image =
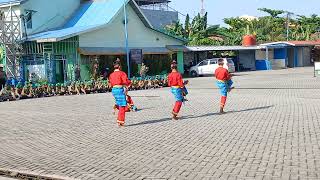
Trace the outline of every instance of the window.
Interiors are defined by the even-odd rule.
[[[210,60],[210,64],[212,65],[213,64],[217,64],[217,61],[215,60]]]
[[[233,60],[231,59],[227,59],[227,62],[230,64],[234,64]]]
[[[32,29],[32,12],[28,11],[26,14],[25,19],[25,21],[27,29]]]
[[[208,61],[202,61],[201,64],[200,62],[198,66],[203,66],[208,65]]]
[[[4,12],[0,11],[0,21],[5,20],[5,17]]]
[[[28,13],[26,17],[26,23],[27,29],[32,29],[32,13]]]

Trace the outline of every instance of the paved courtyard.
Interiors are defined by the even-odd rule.
[[[115,117],[112,113],[113,99],[110,93],[91,95],[59,97],[36,99],[13,102],[0,103],[0,171],[24,172],[38,176],[60,177],[62,179],[247,179],[320,179],[320,78],[313,78],[313,68],[301,68],[275,71],[247,72],[237,74],[234,78],[236,88],[230,95],[226,109],[228,114],[218,115],[219,95],[212,77],[190,79],[188,103],[182,109],[183,120],[171,121],[170,114],[174,99],[167,88],[162,89],[130,92],[141,111],[127,114],[127,126],[121,129],[116,126]]]

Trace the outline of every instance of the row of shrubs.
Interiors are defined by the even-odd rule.
[[[9,82],[0,92],[0,102],[7,101],[13,101],[23,99],[37,98],[57,96],[77,95],[86,94],[102,93],[111,92],[111,87],[108,80],[98,79],[99,80],[94,80],[82,82],[78,81],[76,82],[72,82],[52,84],[46,82],[38,83],[25,82],[27,83],[18,82],[15,84]],[[129,88],[130,91],[157,88],[162,88],[168,86],[167,78],[166,74],[162,76],[156,76],[150,77],[150,76],[143,78],[139,77],[135,77],[131,78],[132,84]]]

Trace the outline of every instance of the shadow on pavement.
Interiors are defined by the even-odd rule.
[[[235,77],[238,76],[246,76],[250,74],[244,74],[238,73],[240,74],[236,74],[230,73],[233,74],[231,75]]]
[[[126,127],[129,127],[143,125],[152,124],[159,123],[167,121],[172,120],[172,118],[162,118],[164,119],[154,120],[146,121],[134,124],[127,125]]]
[[[319,90],[320,88],[313,88],[315,87],[309,88],[296,88],[292,87],[294,88],[286,87],[256,87],[258,88],[254,87],[235,87],[234,90]],[[220,88],[212,87],[201,87],[197,88],[197,87],[195,88],[187,88],[189,89],[206,90],[208,89],[213,90],[219,89]]]
[[[145,125],[159,123],[169,121],[175,121],[171,119],[173,118],[164,118],[162,119],[146,121],[134,124],[127,125],[127,127],[137,126],[141,125]],[[220,115],[222,114],[219,113],[207,113],[209,114],[205,114],[197,116],[189,115],[191,116],[182,116],[180,119],[180,121],[194,119],[204,117],[214,116],[216,115]],[[234,111],[229,111],[222,115],[228,114],[233,113],[244,112],[258,110],[267,109],[275,106],[273,105],[269,106],[267,106],[252,108],[242,110]]]
[[[151,107],[147,108],[139,108],[135,111],[138,112],[145,110],[155,109],[155,107]]]
[[[202,115],[197,116],[193,116],[190,118],[189,119],[199,118],[203,117],[207,117],[217,115],[222,115],[234,113],[244,112],[258,110],[267,109],[275,106],[272,105],[271,106],[267,106],[252,108],[242,110],[232,111],[228,111],[223,114],[217,113],[210,113]]]
[[[314,87],[308,88],[303,88],[287,87],[256,87],[258,88],[254,87],[247,87],[249,88],[243,87],[237,87],[234,89],[240,89],[245,90],[249,89],[264,90],[279,90],[277,89],[282,90],[280,89],[287,90],[316,90],[320,89],[320,88],[312,88]]]

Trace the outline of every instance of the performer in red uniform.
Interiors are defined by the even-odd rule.
[[[132,97],[127,94],[126,95],[127,101],[126,112],[136,112],[138,109],[135,105],[133,101]],[[114,115],[117,109],[118,110],[119,110],[119,106],[115,104],[113,110],[114,108]]]
[[[182,76],[177,70],[177,65],[176,61],[173,61],[171,65],[172,72],[168,75],[168,84],[171,88],[171,91],[173,95],[174,95],[176,100],[173,111],[172,112],[173,118],[174,120],[178,120],[178,115],[180,111],[182,104],[184,100],[184,92],[187,92],[184,86],[185,86],[184,82],[183,81]]]
[[[127,98],[126,94],[128,86],[132,85],[131,84],[131,82],[128,78],[125,72],[121,71],[121,66],[119,61],[115,61],[114,64],[114,71],[109,77],[109,82],[111,83],[112,89],[112,93],[115,99],[116,103],[116,104],[119,108],[117,122],[119,126],[124,126],[125,122],[125,115],[127,104]]]
[[[224,63],[224,59],[219,59],[218,62],[219,66],[216,70],[215,72],[215,76],[217,80],[216,84],[220,90],[221,95],[220,108],[220,113],[224,113],[224,108],[226,103],[228,91],[229,93],[233,87],[231,87],[233,83],[232,79],[231,81],[231,76],[228,71],[228,70],[223,67]]]

